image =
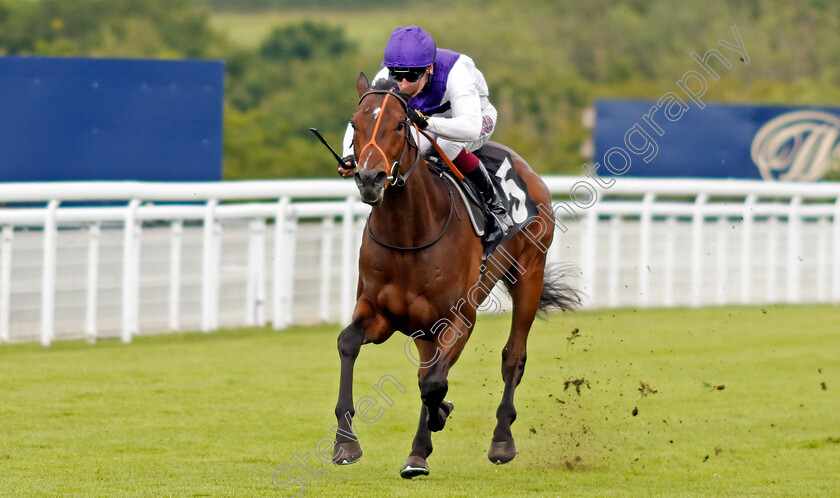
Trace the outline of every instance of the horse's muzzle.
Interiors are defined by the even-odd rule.
[[[387,179],[387,175],[385,171],[380,170],[373,172],[358,172],[353,176],[360,193],[362,201],[370,205],[377,205],[383,200],[385,185]]]

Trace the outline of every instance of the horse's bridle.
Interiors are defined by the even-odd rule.
[[[406,126],[405,142],[399,159],[392,164],[390,174],[387,178],[385,188],[390,184],[398,187],[404,186],[407,180],[420,162],[421,156],[418,145],[413,142],[410,131],[413,125],[420,134],[424,132],[411,123],[406,114],[404,121]],[[376,142],[376,137],[384,111],[390,97],[395,97],[400,103],[406,113],[408,108],[407,102],[402,96],[391,90],[371,90],[361,95],[359,105],[369,94],[386,94],[378,117],[371,138],[358,155],[357,159],[370,147],[375,148],[382,156],[387,165],[389,161],[385,153]],[[455,208],[452,186],[448,184],[450,201],[450,211],[446,223],[438,236],[430,242],[412,247],[405,247],[389,244],[377,238],[371,230],[368,218],[367,231],[372,240],[378,244],[389,249],[401,251],[417,251],[425,249],[434,245],[441,240],[450,225]],[[401,164],[408,148],[414,148],[416,153],[415,161],[404,175],[399,172]]]
[[[414,170],[420,162],[420,156],[419,149],[412,139],[410,132],[412,125],[406,114],[404,121],[406,126],[405,143],[402,149],[399,159],[393,162],[390,169],[385,186],[386,189],[390,185],[398,186],[403,186]],[[392,90],[370,90],[360,96],[359,105],[368,96],[372,94],[386,94],[371,137],[367,144],[363,147],[361,152],[357,156],[357,160],[370,146],[379,152],[385,161],[385,165],[389,163],[388,157],[376,142],[376,136],[389,99],[392,96],[398,100],[402,106],[403,110],[407,112],[408,106],[404,98]],[[412,165],[404,175],[400,173],[400,168],[406,153],[409,148],[414,148],[417,152],[414,163]]]

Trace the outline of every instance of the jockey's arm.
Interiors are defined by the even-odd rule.
[[[449,75],[446,92],[451,108],[451,117],[437,116],[430,116],[427,131],[447,139],[468,142],[477,140],[481,134],[482,122],[481,102],[475,76],[471,71],[476,70],[473,64],[456,64],[452,69]],[[343,157],[353,154],[353,138],[354,134],[352,126],[348,123],[343,142]],[[389,77],[387,68],[383,68],[374,77],[373,82]]]
[[[480,136],[482,125],[482,114],[480,98],[474,75],[470,73],[468,65],[464,64],[456,64],[452,69],[449,75],[446,92],[451,106],[451,117],[437,116],[430,117],[428,131],[437,135],[451,140],[467,142],[477,140]]]
[[[343,148],[342,157],[346,157],[353,154],[354,152],[353,144],[354,132],[352,125],[348,123],[347,127],[343,141]]]

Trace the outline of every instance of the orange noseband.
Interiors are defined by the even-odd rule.
[[[379,116],[377,118],[371,139],[363,148],[359,155],[360,159],[361,157],[369,147],[372,147],[378,151],[384,159],[384,163],[387,165],[389,161],[386,155],[379,145],[376,142],[376,138],[380,124],[386,108],[388,101],[391,96],[390,93],[386,95],[380,110]],[[385,186],[386,189],[390,185],[390,180],[387,180]],[[389,172],[389,178],[391,178],[393,172]]]

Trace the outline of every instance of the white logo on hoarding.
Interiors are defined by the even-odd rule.
[[[823,179],[834,162],[840,157],[840,118],[834,115],[818,111],[794,111],[777,117],[766,123],[755,136],[751,148],[752,159],[765,180],[786,180],[813,181]]]

